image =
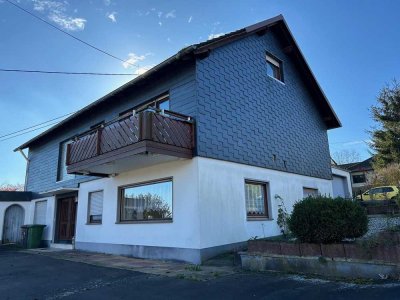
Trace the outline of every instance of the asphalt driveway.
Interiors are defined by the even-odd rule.
[[[311,299],[397,299],[400,292],[400,283],[394,282],[385,282],[374,284],[360,284],[338,282],[304,278],[299,276],[270,273],[253,273],[243,272],[206,281],[199,281],[142,273],[129,270],[101,267],[78,262],[69,261],[46,256],[17,251],[10,249],[0,248],[0,299],[167,299]]]

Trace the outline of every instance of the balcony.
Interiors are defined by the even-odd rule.
[[[138,113],[133,112],[112,122],[105,124],[97,129],[89,131],[77,137],[67,148],[67,173],[74,174],[101,176],[105,176],[143,167],[185,158],[192,158],[194,145],[194,123],[189,117],[169,111],[163,113],[153,110],[146,110]]]

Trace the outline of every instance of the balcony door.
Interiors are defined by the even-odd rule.
[[[60,243],[72,243],[72,240],[75,235],[76,213],[77,204],[75,196],[71,196],[58,199],[57,208],[57,222],[56,241]]]

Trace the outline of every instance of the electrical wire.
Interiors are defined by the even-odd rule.
[[[54,71],[36,70],[16,69],[6,69],[0,68],[0,72],[9,72],[30,73],[50,74],[65,75],[85,75],[106,76],[136,76],[140,74],[130,73],[108,73],[88,72],[78,72],[58,71]]]
[[[9,136],[14,135],[14,134],[22,132],[35,127],[51,122],[68,116],[76,112],[72,112],[67,114],[66,114],[49,120],[44,122],[39,123],[35,125],[30,126],[7,134],[0,136],[0,139]]]
[[[120,61],[128,64],[132,66],[139,67],[137,64],[133,64],[128,61],[118,57],[112,54],[93,45],[75,36],[56,26],[35,14],[26,9],[14,2],[9,0],[3,0],[10,4],[22,11],[52,27],[53,28],[80,42],[89,47],[106,55]]]
[[[22,133],[15,135],[2,139],[0,139],[0,143],[1,142],[17,137],[34,131],[48,127],[59,123],[59,121],[55,122],[39,127]]]

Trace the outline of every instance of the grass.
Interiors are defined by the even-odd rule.
[[[293,243],[297,242],[297,241],[294,236],[290,235],[278,235],[276,236],[268,237],[260,240],[274,241],[277,242],[282,242]]]
[[[194,271],[200,271],[202,270],[200,265],[190,265],[186,267],[185,266],[185,270]]]

